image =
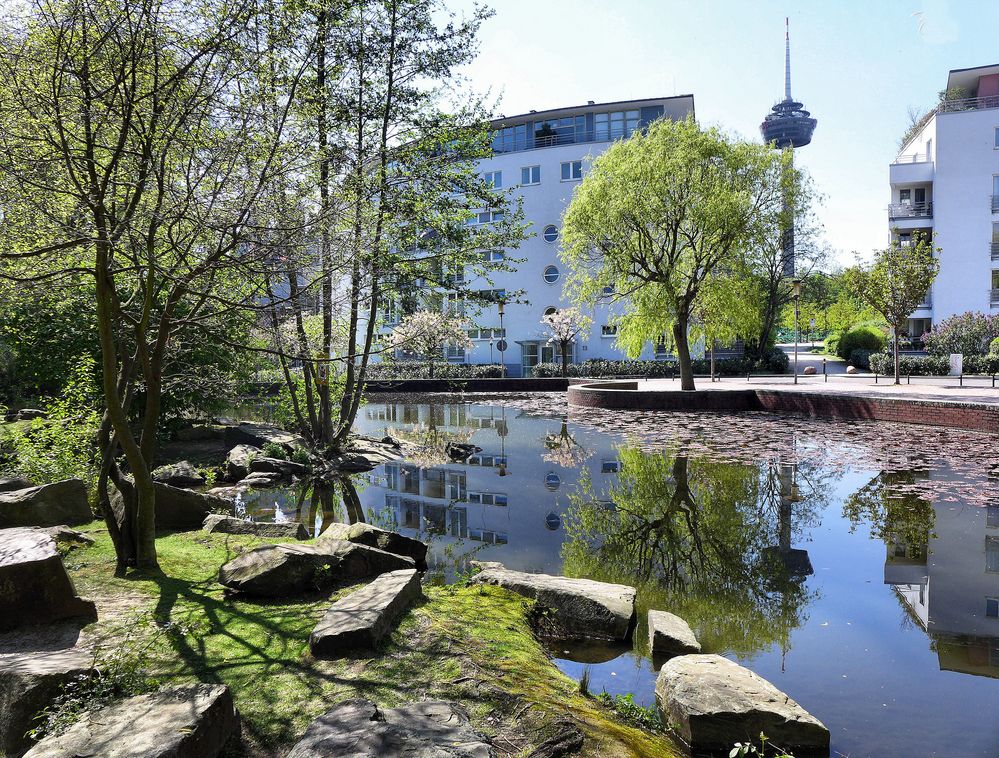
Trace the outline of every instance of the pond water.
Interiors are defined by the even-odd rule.
[[[637,703],[652,705],[659,661],[649,660],[645,614],[650,607],[669,610],[687,618],[706,651],[729,656],[769,679],[824,722],[832,733],[833,756],[974,756],[999,754],[999,613],[999,441],[990,435],[902,425],[836,422],[754,414],[687,414],[567,409],[563,394],[469,402],[392,399],[362,407],[358,432],[401,437],[420,446],[410,460],[384,465],[331,492],[264,492],[252,495],[245,507],[253,518],[302,519],[313,530],[332,520],[365,518],[431,541],[432,566],[451,575],[466,569],[469,558],[501,561],[509,567],[631,584],[638,588],[640,620],[632,648],[556,650],[556,665],[575,678],[589,668],[591,692],[632,693]],[[448,459],[447,443],[471,443],[482,450],[463,462]]]

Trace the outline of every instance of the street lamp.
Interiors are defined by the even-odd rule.
[[[498,312],[499,316],[501,337],[497,346],[500,352],[501,362],[501,377],[505,378],[506,369],[505,366],[505,352],[507,345],[503,321],[505,309],[505,300],[500,299],[498,303]]]
[[[798,354],[799,332],[799,305],[801,293],[801,287],[802,283],[800,279],[794,279],[792,282],[792,294],[794,301],[795,340],[794,345],[794,363],[793,368],[794,374],[793,383],[798,384]]]

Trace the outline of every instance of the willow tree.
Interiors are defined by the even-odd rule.
[[[849,269],[845,274],[847,286],[855,296],[883,317],[892,331],[892,338],[894,361],[894,384],[900,384],[899,336],[911,314],[927,296],[939,270],[939,248],[934,248],[931,235],[916,234],[912,245],[904,246],[897,240],[893,240],[887,249],[876,251],[874,261],[867,265],[861,264]]]
[[[632,356],[644,342],[667,340],[676,348],[683,390],[694,390],[688,335],[704,285],[721,268],[735,269],[780,221],[785,193],[793,194],[800,180],[786,156],[765,146],[738,141],[715,129],[701,129],[692,119],[676,122],[661,119],[629,139],[615,143],[596,160],[578,188],[564,217],[562,256],[569,270],[569,290],[576,301],[589,304],[601,299],[609,286],[629,310],[619,324],[619,341]]]

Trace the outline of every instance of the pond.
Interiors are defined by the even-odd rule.
[[[573,678],[589,670],[591,692],[633,693],[636,703],[652,705],[659,661],[649,660],[645,614],[650,607],[672,611],[688,620],[706,651],[729,656],[773,682],[829,726],[834,755],[970,756],[999,754],[999,671],[999,441],[990,435],[892,424],[827,421],[756,414],[686,414],[568,409],[558,394],[467,402],[443,399],[419,403],[397,397],[363,406],[357,431],[378,436],[387,434],[419,444],[419,452],[406,461],[386,464],[334,492],[261,492],[244,504],[253,518],[303,519],[312,530],[331,520],[364,518],[431,541],[432,566],[452,577],[467,569],[468,559],[497,560],[512,568],[631,584],[638,589],[640,621],[633,649],[556,649],[556,664]],[[470,443],[482,449],[463,462],[450,460],[447,443]]]

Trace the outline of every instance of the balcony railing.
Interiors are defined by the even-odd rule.
[[[999,96],[988,96],[984,97],[953,99],[947,100],[939,104],[937,108],[938,113],[967,111],[971,110],[992,109],[999,108]]]
[[[999,242],[991,242],[990,245],[990,250],[991,260],[995,261],[999,259]]]
[[[891,204],[888,209],[890,218],[894,219],[899,218],[928,218],[933,216],[933,205],[931,201],[920,203],[913,203]]]
[[[928,153],[914,153],[907,155],[900,155],[893,161],[892,165],[896,165],[916,163],[929,162],[930,160]]]
[[[495,137],[493,141],[493,153],[517,152],[566,145],[599,142],[614,141],[628,137],[639,129],[620,126],[614,126],[603,129],[586,130],[567,127],[561,128],[555,133],[541,133],[517,135],[512,138]]]

